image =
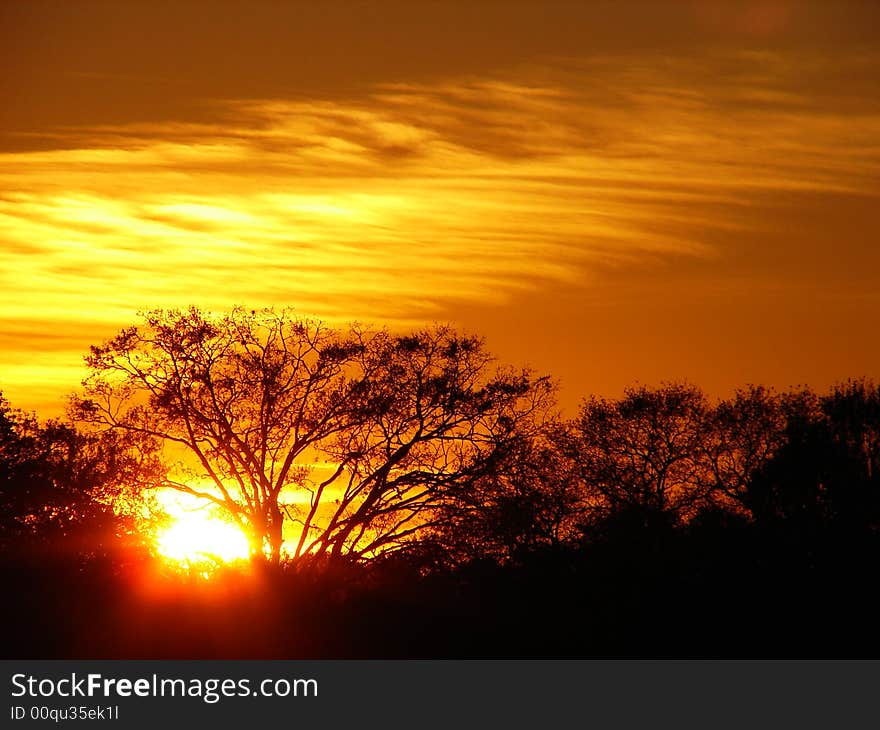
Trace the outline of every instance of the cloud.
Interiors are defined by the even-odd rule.
[[[855,55],[835,62],[774,54],[739,53],[697,58],[566,59],[493,77],[455,79],[434,85],[398,84],[376,87],[371,96],[350,102],[306,99],[226,100],[215,102],[216,123],[145,123],[56,130],[61,149],[1,154],[0,163],[0,303],[7,326],[28,321],[36,338],[63,326],[79,334],[59,349],[58,365],[71,373],[95,334],[126,324],[138,309],[194,303],[211,308],[291,304],[326,318],[380,320],[402,323],[449,317],[459,303],[506,304],[519,291],[590,282],[600,271],[654,258],[712,258],[721,255],[708,231],[750,231],[749,209],[766,191],[874,195],[880,159],[880,111],[869,99],[833,86],[844,65],[862,90],[871,58]],[[23,335],[10,342],[0,366],[0,380],[8,382],[22,376],[19,361],[36,347]],[[840,111],[828,100],[842,98]]]

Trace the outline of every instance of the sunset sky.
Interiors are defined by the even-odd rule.
[[[136,319],[137,310],[195,304],[211,309],[292,305],[306,315],[402,326],[445,320],[482,334],[500,358],[553,373],[562,380],[562,404],[571,409],[585,393],[617,394],[628,383],[687,378],[719,396],[746,382],[823,387],[847,376],[880,374],[880,4],[871,2],[501,2],[52,2],[7,0],[0,7],[0,388],[14,405],[56,414],[81,378],[85,350]]]

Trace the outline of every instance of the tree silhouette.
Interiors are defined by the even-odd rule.
[[[623,398],[616,400],[593,397],[584,402],[574,427],[573,456],[578,462],[587,500],[594,512],[640,514],[647,520],[652,515],[665,515],[675,522],[686,520],[705,503],[708,491],[701,478],[701,450],[709,408],[703,393],[696,387],[681,383],[670,383],[654,389],[645,386],[627,389]]]
[[[572,542],[578,535],[578,524],[582,517],[582,486],[575,463],[560,446],[564,430],[563,424],[550,420],[533,436],[520,438],[510,443],[506,451],[499,459],[497,467],[476,482],[474,488],[460,494],[457,499],[449,503],[437,532],[437,538],[453,562],[491,558],[504,562],[516,561],[525,554],[544,548],[553,548]]]
[[[19,412],[0,399],[0,572],[5,584],[22,586],[4,604],[4,621],[17,627],[12,648],[20,654],[143,656],[363,657],[674,655],[865,655],[874,652],[874,574],[880,553],[880,390],[868,380],[847,381],[823,393],[749,386],[711,404],[695,386],[679,383],[629,389],[618,399],[590,398],[573,421],[561,422],[551,409],[552,388],[546,380],[496,366],[480,341],[437,326],[404,336],[353,327],[333,329],[283,312],[237,310],[222,318],[191,310],[147,314],[146,323],[93,350],[85,393],[74,401],[89,430]],[[120,561],[119,540],[131,528],[117,513],[128,502],[125,487],[173,486],[225,508],[252,534],[255,554],[281,561],[280,538],[267,530],[272,519],[284,526],[285,549],[299,559],[271,575],[222,565],[209,581],[147,562]],[[65,594],[64,621],[58,621],[58,590]]]
[[[743,512],[752,517],[761,511],[762,497],[752,489],[755,474],[766,466],[786,442],[787,415],[794,403],[793,395],[780,396],[764,386],[750,386],[737,390],[732,398],[719,402],[709,415],[705,437],[701,445],[706,467],[704,473],[705,487],[712,491],[714,501],[719,507],[737,512]]]
[[[122,537],[134,538],[134,527],[127,518],[134,505],[125,504],[125,486],[136,474],[152,466],[150,460],[132,460],[129,446],[116,434],[87,435],[60,421],[39,422],[36,416],[11,407],[0,393],[0,539],[13,549],[57,553],[67,550],[81,555],[102,553]]]
[[[880,387],[865,379],[849,381],[834,387],[821,401],[832,463],[827,467],[826,496],[830,518],[843,530],[874,531],[880,528]]]
[[[352,326],[340,331],[284,311],[238,309],[216,318],[191,307],[188,311],[154,311],[144,315],[144,326],[124,329],[114,339],[90,351],[84,394],[74,400],[76,416],[93,424],[142,437],[147,443],[162,444],[169,459],[174,452],[185,452],[154,485],[180,490],[222,507],[251,539],[253,555],[281,559],[285,520],[299,527],[290,552],[293,558],[360,556],[406,547],[417,534],[434,526],[437,511],[454,492],[467,488],[494,466],[497,455],[549,401],[552,390],[548,379],[534,379],[529,372],[495,368],[480,339],[460,335],[448,327],[436,327],[402,337]]]
[[[779,528],[812,534],[829,529],[852,533],[875,530],[880,524],[880,390],[868,380],[852,380],[833,387],[828,394],[820,396],[807,389],[784,394],[779,400],[778,409],[782,417],[782,433],[772,457],[752,470],[745,493],[745,500],[758,522],[775,524]]]

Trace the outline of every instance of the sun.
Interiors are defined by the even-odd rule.
[[[173,495],[160,500],[171,521],[156,537],[155,541],[157,553],[167,560],[187,566],[210,564],[230,563],[249,559],[250,549],[247,537],[237,525],[220,517],[201,506],[195,507],[180,498],[186,495]]]
[[[249,546],[246,536],[234,525],[215,518],[203,515],[188,515],[175,518],[173,523],[158,536],[157,543],[158,552],[165,558],[183,563],[195,563],[208,561],[219,562],[231,562],[248,559],[249,555]]]

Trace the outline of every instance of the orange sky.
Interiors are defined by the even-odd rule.
[[[174,306],[291,305],[322,318],[406,325],[442,319],[482,333],[500,357],[560,376],[567,407],[589,392],[614,394],[631,382],[687,377],[719,395],[744,382],[825,385],[850,375],[880,375],[880,260],[878,206],[880,171],[880,11],[876,3],[754,1],[656,3],[420,2],[11,2],[0,4],[0,390],[16,405],[56,413],[81,376],[81,356],[89,346],[134,320],[137,309]]]

